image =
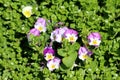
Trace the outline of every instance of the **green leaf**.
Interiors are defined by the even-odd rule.
[[[77,50],[77,52],[80,46],[79,43],[76,42],[74,43],[70,46],[70,50],[73,50],[71,51],[75,50],[74,51]]]
[[[66,71],[71,69],[67,67],[62,63],[60,66],[60,70],[62,71]]]
[[[66,57],[65,57],[62,59],[63,63],[66,67],[71,68],[73,65],[77,57],[77,53],[76,52],[72,54]]]
[[[58,49],[58,55],[59,55],[63,57],[67,56],[67,52],[63,49]]]

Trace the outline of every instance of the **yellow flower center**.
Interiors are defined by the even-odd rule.
[[[55,57],[51,54],[49,54],[46,56],[46,60],[49,60],[54,58]]]
[[[83,59],[87,59],[88,57],[89,56],[85,54],[84,56],[83,54]]]
[[[74,37],[72,36],[71,35],[69,39],[71,40],[69,41],[74,41]]]
[[[93,44],[96,45],[97,44],[97,40],[93,40]]]
[[[31,12],[28,10],[24,12],[24,14],[26,17],[30,17],[31,16]]]
[[[43,29],[43,27],[41,26],[37,29],[40,31],[44,30]]]
[[[55,69],[55,65],[53,63],[51,66],[52,69]]]

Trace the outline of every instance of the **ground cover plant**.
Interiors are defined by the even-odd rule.
[[[120,80],[120,18],[120,0],[0,0],[0,80]]]

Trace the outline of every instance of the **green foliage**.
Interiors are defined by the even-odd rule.
[[[119,21],[120,15],[120,0],[0,0],[0,80],[120,80],[120,19]],[[71,44],[64,40],[63,41],[62,48],[58,49],[57,51],[59,56],[61,57],[62,61],[60,68],[60,69],[56,70],[52,72],[49,71],[44,62],[45,62],[43,58],[43,51],[44,47],[48,44],[49,40],[50,34],[55,28],[55,24],[60,21],[60,22],[64,22],[64,26],[67,26],[78,31],[79,35],[79,38],[76,43]],[[42,33],[39,37],[32,36],[30,40],[32,41],[30,43],[27,39],[27,35],[30,29],[33,28],[35,22],[38,17],[41,17],[51,21],[51,24],[47,23],[47,31],[46,33]],[[100,32],[100,33],[102,37],[102,41],[99,47],[97,48],[93,48],[88,46],[86,36],[91,32]],[[83,61],[79,60],[77,54],[79,47],[83,45],[83,44],[92,50],[93,54],[90,58],[83,62]],[[23,6],[29,6],[29,5],[33,7],[33,13],[31,17],[27,18],[22,14],[22,10]],[[73,64],[78,62],[78,66],[72,69]]]

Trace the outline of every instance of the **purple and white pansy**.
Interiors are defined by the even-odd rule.
[[[45,60],[48,61],[52,59],[54,59],[55,55],[54,57],[55,52],[53,48],[51,47],[45,47],[44,51],[43,52]]]
[[[40,31],[41,32],[46,32],[46,20],[43,18],[38,18],[35,24],[34,23],[34,27]]]
[[[77,34],[78,36],[78,32],[75,30],[71,29],[67,29],[64,34],[65,39],[69,40],[68,41],[73,43],[76,42],[76,41],[78,38]]]
[[[87,38],[88,38],[89,45],[98,46],[100,45],[101,41],[101,37],[100,33],[96,32],[93,32],[89,34]]]
[[[54,59],[50,60],[47,62],[47,66],[50,71],[52,71],[59,68],[60,66],[61,59],[60,59],[56,57]]]
[[[92,55],[92,52],[90,51],[85,47],[80,47],[78,53],[78,55],[79,59],[83,60],[83,61],[88,58],[88,57]]]

